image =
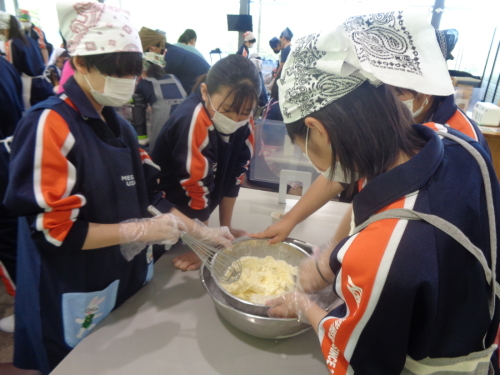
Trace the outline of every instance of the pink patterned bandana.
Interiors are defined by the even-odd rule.
[[[119,52],[142,52],[141,43],[137,31],[131,22],[129,12],[118,8],[91,1],[85,2],[78,2],[65,0],[57,2],[57,8],[61,33],[66,40],[68,51],[71,56],[80,56],[101,54]]]

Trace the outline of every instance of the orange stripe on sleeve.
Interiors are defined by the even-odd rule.
[[[3,282],[5,287],[8,294],[12,296],[15,296],[16,291],[16,287],[3,263],[0,260],[0,278]]]
[[[371,298],[379,298],[373,292],[382,261],[393,232],[399,220],[395,219],[386,219],[372,224],[359,233],[350,244],[343,245],[349,246],[343,257],[341,270],[337,277],[340,277],[341,289],[348,311],[346,318],[334,318],[326,317],[320,324],[320,328],[325,332],[321,344],[321,348],[331,374],[347,374],[349,367],[349,359],[345,357],[348,344],[352,347],[357,342],[357,338],[353,338],[353,334],[367,311],[368,304],[376,304],[378,300],[369,302]],[[404,197],[380,211],[404,207],[405,199]],[[352,340],[356,340],[353,344]]]
[[[6,59],[11,63],[13,63],[13,59],[11,49],[11,42],[10,40],[6,42],[5,42],[4,46],[6,55]]]
[[[182,181],[181,184],[186,191],[186,193],[191,199],[189,204],[190,208],[198,210],[206,208],[208,204],[205,196],[208,194],[208,190],[203,184],[202,179],[206,177],[208,173],[208,163],[205,157],[202,153],[202,148],[208,140],[208,128],[213,124],[201,105],[198,105],[190,126],[190,134],[188,140],[188,152],[186,169],[189,175],[188,179]]]
[[[85,204],[84,196],[70,194],[76,180],[76,173],[75,168],[66,157],[74,144],[74,139],[65,120],[56,112],[51,110],[45,110],[40,119],[37,130],[36,151],[34,174],[34,191],[39,206],[45,209],[44,213],[39,215],[37,219],[37,229],[44,231],[47,240],[56,245],[60,245],[70,230],[80,207]]]

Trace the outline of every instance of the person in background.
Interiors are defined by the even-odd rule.
[[[7,292],[10,295],[15,296],[16,284],[17,235],[17,217],[8,211],[4,205],[3,202],[8,183],[9,160],[10,146],[15,128],[22,116],[23,109],[22,92],[22,82],[16,69],[7,61],[0,56],[0,240],[0,278],[4,284]],[[11,333],[14,332],[14,316],[9,316],[0,320],[0,330]]]
[[[62,48],[55,48],[49,60],[45,73],[46,76],[50,81],[54,87],[54,92],[58,93],[60,80],[61,79],[62,69],[65,63],[69,59],[69,55],[66,49]]]
[[[18,14],[18,18],[22,25],[26,36],[33,38],[38,44],[43,58],[44,64],[47,64],[51,55],[53,51],[53,48],[51,44],[47,42],[45,35],[41,28],[34,25],[31,21],[31,17],[29,11],[20,9]]]
[[[239,55],[234,54],[217,61],[200,81],[195,90],[180,105],[169,119],[157,138],[152,155],[153,161],[161,168],[160,181],[160,188],[181,213],[189,217],[206,223],[215,208],[219,206],[219,219],[231,232],[236,237],[245,236],[247,232],[231,227],[232,215],[243,177],[248,168],[254,146],[253,113],[259,97],[261,84],[258,72],[250,60]],[[193,252],[182,255],[174,259],[174,266],[183,270],[193,270],[199,268],[201,261]]]
[[[269,44],[274,53],[277,54],[281,51],[281,44],[280,39],[276,38],[278,37],[273,37],[269,42]]]
[[[261,79],[261,90],[258,102],[258,106],[261,110],[259,111],[262,112],[262,109],[267,105],[269,100],[268,98],[266,86],[265,87],[262,71],[262,60],[261,56],[257,53],[252,53],[249,58],[250,58],[250,61],[254,64],[258,71]]]
[[[116,114],[115,109],[130,101],[134,91],[136,78],[142,71],[142,50],[137,31],[129,21],[130,13],[98,2],[82,3],[60,2],[57,6],[60,28],[66,40],[75,74],[66,82],[64,94],[50,98],[29,111],[17,125],[12,145],[9,181],[4,201],[6,208],[19,217],[18,267],[15,315],[14,366],[41,371],[44,375],[50,373],[75,346],[105,317],[143,287],[153,276],[153,244],[172,244],[179,240],[180,230],[185,230],[198,239],[216,245],[231,246],[232,237],[227,228],[209,228],[186,217],[165,200],[157,185],[159,169],[144,150],[139,149],[136,134],[130,124]],[[153,217],[147,210],[151,204],[164,214]],[[120,33],[124,36],[111,43],[109,39]],[[77,20],[81,27],[71,27]]]
[[[145,52],[143,56],[143,69],[142,78],[136,87],[135,93],[143,97],[147,103],[152,107],[152,113],[151,128],[149,132],[149,153],[153,151],[154,145],[158,134],[167,121],[170,116],[187,95],[178,79],[175,76],[166,74],[163,69],[166,65],[162,55],[152,52]]]
[[[163,33],[158,30],[153,30],[146,27],[142,27],[139,32],[139,36],[141,41],[142,49],[143,47],[143,52],[152,52],[157,54],[164,55],[166,51],[165,52],[166,44],[166,38],[165,33]]]
[[[164,69],[166,74],[173,74],[178,78],[187,94],[191,92],[198,78],[208,72],[210,66],[205,60],[194,54],[172,44],[166,43],[166,38],[164,33],[144,27],[143,26],[139,32],[144,52],[153,52],[163,54],[166,65]]]
[[[197,35],[195,31],[191,29],[186,29],[183,34],[179,37],[178,42],[174,44],[176,46],[184,49],[195,54],[204,59],[206,58],[201,54],[201,52],[195,47],[196,45],[197,39]]]
[[[453,94],[445,96],[435,92],[430,91],[426,93],[418,92],[415,86],[403,80],[394,81],[388,74],[381,76],[381,80],[389,86],[394,93],[410,111],[415,122],[424,124],[429,121],[441,124],[459,131],[464,134],[479,142],[486,152],[490,153],[488,144],[475,122],[467,117],[456,105]],[[345,191],[347,186],[342,177],[332,181],[327,174],[318,177],[300,200],[284,217],[281,221],[269,227],[259,235],[272,238],[271,243],[279,242],[288,236],[292,229],[329,201],[341,194],[342,201],[351,202],[354,192]],[[456,38],[440,38],[441,34],[448,31],[444,30],[427,37],[424,41],[427,50],[435,50],[438,46],[441,54],[434,54],[435,61],[441,64],[444,60],[449,59],[449,53],[454,47],[456,43]],[[348,210],[331,242],[336,243],[345,237],[349,231],[352,211]],[[369,31],[374,35],[384,32],[385,28],[377,28]],[[382,43],[379,47],[382,52],[386,47]],[[362,50],[351,48],[352,52],[355,53]],[[357,60],[363,57],[360,51]],[[447,72],[444,76],[451,81]],[[393,83],[392,87],[389,83]]]
[[[180,48],[168,43],[166,45],[166,51],[164,57],[167,66],[164,69],[166,73],[175,75],[181,82],[185,91],[188,94],[192,92],[199,77],[207,73],[211,66],[202,58],[181,48]]]
[[[53,94],[52,85],[46,80],[44,75],[45,67],[40,50],[36,42],[31,37],[26,37],[20,28],[18,20],[13,16],[7,13],[0,11],[0,32],[7,40],[5,44],[6,54],[7,60],[12,63],[19,73],[23,82],[23,91],[24,107],[26,111],[31,106],[46,99]]]
[[[281,71],[291,51],[291,41],[293,37],[293,34],[289,28],[287,27],[281,32],[280,37],[280,45],[281,49],[280,62],[276,75],[278,75]]]
[[[237,52],[237,54],[241,55],[244,57],[248,58],[249,56],[249,48],[253,48],[253,46],[256,42],[256,39],[251,31],[248,31],[243,34],[244,38],[244,42],[240,47]]]
[[[417,125],[406,107],[378,77],[383,77],[397,87],[401,81],[419,91],[446,97],[454,92],[426,10],[413,10],[352,17],[326,31],[305,36],[297,44],[285,67],[279,82],[283,115],[291,138],[319,170],[342,171],[351,187],[361,178],[364,182],[353,203],[353,229],[325,258],[307,260],[300,266],[298,276],[299,290],[314,293],[330,283],[344,304],[327,313],[307,294],[294,292],[268,302],[270,316],[307,318],[317,334],[329,372],[333,374],[493,374],[490,359],[496,347],[493,343],[498,329],[499,313],[498,257],[496,239],[500,230],[500,186],[488,154],[479,143],[454,129],[437,124]],[[368,42],[377,40],[371,32],[384,34],[388,30],[398,43],[389,55],[373,44],[366,48]],[[403,61],[405,69],[393,70],[388,68]],[[358,48],[365,58],[361,61],[353,58]],[[338,53],[338,45],[348,46],[344,54]],[[299,88],[301,95],[288,95]],[[383,65],[375,56],[385,56]],[[323,82],[328,82],[329,90],[324,90]]]

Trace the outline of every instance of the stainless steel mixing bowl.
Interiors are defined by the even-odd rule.
[[[202,284],[213,300],[216,310],[231,324],[245,333],[258,337],[270,339],[280,339],[295,336],[300,334],[312,327],[308,324],[299,321],[296,318],[292,319],[274,318],[251,314],[240,310],[231,305],[227,300],[228,294],[223,292],[217,284],[207,268],[202,266],[200,272],[200,276]],[[318,303],[328,311],[341,302],[338,297],[334,294],[330,285],[321,294],[320,292]],[[293,239],[288,239],[283,242],[300,248],[309,254],[312,252],[312,245]]]
[[[247,237],[243,237],[233,241],[233,247],[230,253],[234,258],[239,259],[245,256],[252,256],[260,258],[264,258],[270,256],[277,260],[282,260],[293,266],[298,266],[300,262],[310,255],[303,247],[308,245],[302,242],[302,246],[298,246],[299,241],[290,239],[284,241],[273,245],[268,245],[268,239],[256,239]],[[225,300],[238,310],[244,312],[254,315],[268,316],[267,312],[269,307],[262,304],[255,303],[244,300],[233,295],[227,291],[217,278],[214,278],[214,281],[225,295]],[[214,272],[219,272],[224,274],[225,270],[218,270],[214,266]],[[213,264],[217,264],[217,254],[213,259]]]

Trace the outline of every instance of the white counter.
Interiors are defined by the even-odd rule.
[[[238,330],[225,321],[216,311],[212,301],[201,285],[198,271],[182,272],[172,266],[171,259],[187,249],[180,246],[173,248],[156,263],[154,279],[140,291],[107,317],[98,327],[76,347],[51,374],[56,375],[116,375],[154,375],[158,374],[179,375],[197,374],[204,375],[318,374],[328,374],[317,337],[312,329],[302,335],[282,340],[270,340],[253,337]],[[278,205],[277,193],[246,189],[241,189],[233,217],[233,226],[253,233],[262,230],[271,224],[271,212],[284,209],[284,205]],[[291,236],[317,245],[326,242],[333,233],[348,205],[330,201],[326,206],[294,229]],[[214,213],[210,224],[215,227],[218,222],[218,213]]]

